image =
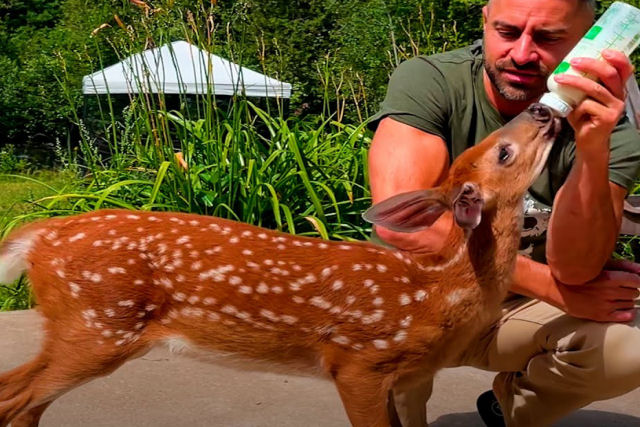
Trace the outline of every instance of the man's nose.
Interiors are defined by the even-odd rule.
[[[517,65],[525,65],[525,64],[537,61],[539,57],[535,49],[535,44],[530,36],[526,34],[522,34],[519,39],[515,42],[510,55],[513,61]]]

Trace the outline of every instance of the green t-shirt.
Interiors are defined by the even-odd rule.
[[[443,138],[446,142],[451,158],[455,158],[467,148],[481,141],[492,132],[504,125],[506,121],[489,101],[483,84],[483,64],[482,45],[479,41],[467,47],[433,56],[417,56],[399,65],[391,77],[386,95],[379,112],[371,119],[370,126],[374,129],[382,118],[387,117]],[[553,147],[547,163],[541,175],[531,187],[524,203],[525,223],[521,248],[524,253],[539,261],[545,262],[544,243],[546,236],[546,227],[555,195],[567,177],[575,158],[575,141],[573,131],[567,122],[563,120],[563,128]],[[640,168],[640,135],[626,117],[619,122],[612,135],[609,171],[610,181],[629,189]]]

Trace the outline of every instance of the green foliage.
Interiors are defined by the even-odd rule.
[[[90,174],[86,187],[70,193],[56,194],[37,201],[44,208],[36,215],[79,212],[108,207],[132,209],[185,211],[218,216],[299,234],[308,234],[337,239],[365,239],[371,230],[363,224],[360,214],[370,203],[364,166],[371,133],[362,126],[357,127],[318,117],[292,118],[273,117],[249,101],[237,99],[226,112],[213,105],[203,109],[211,113],[200,119],[188,119],[188,112],[149,109],[136,100],[126,112],[123,122],[116,124],[116,130],[103,132],[109,148],[103,157],[96,148],[96,141],[87,136],[80,148],[80,157]],[[188,165],[186,170],[176,161],[174,140]]]
[[[21,158],[18,157],[15,152],[15,147],[11,144],[9,144],[0,149],[0,174],[17,173],[26,172],[29,166],[29,163],[27,159]]]
[[[0,285],[0,311],[22,310],[30,308],[33,306],[33,299],[26,278],[22,278],[11,285]]]

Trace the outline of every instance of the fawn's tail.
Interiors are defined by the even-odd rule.
[[[0,283],[8,284],[16,280],[26,271],[30,268],[28,257],[30,252],[46,230],[42,228],[41,222],[29,225],[18,230],[10,234],[9,237],[0,243]]]

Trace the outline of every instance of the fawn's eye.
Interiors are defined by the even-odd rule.
[[[502,165],[509,163],[513,156],[513,151],[510,147],[506,145],[503,145],[499,147],[498,152],[498,163]]]

